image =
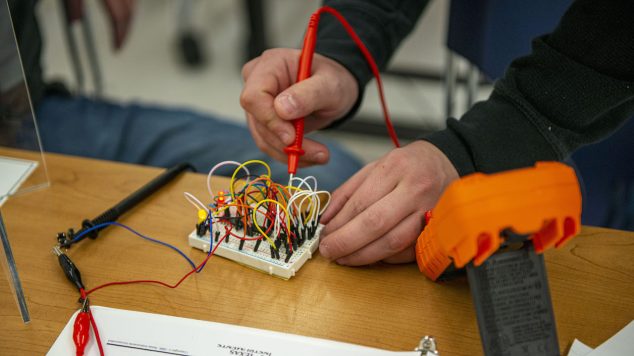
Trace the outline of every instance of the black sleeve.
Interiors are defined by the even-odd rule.
[[[384,69],[395,50],[404,38],[410,33],[428,2],[427,0],[324,0],[323,5],[333,7],[342,14],[355,30],[374,58],[380,70]],[[344,118],[352,116],[359,107],[365,86],[372,77],[372,73],[369,66],[354,42],[350,38],[338,20],[329,14],[323,14],[320,20],[316,48],[316,52],[336,60],[349,70],[356,79],[359,86],[359,96],[353,108]]]
[[[462,176],[476,171],[492,172],[528,166],[539,160],[562,160],[580,146],[600,140],[616,130],[634,113],[634,2],[630,0],[597,1],[593,0],[577,0],[570,7],[552,34],[534,39],[532,54],[513,61],[502,79],[498,81],[489,99],[475,105],[459,120],[449,119],[445,130],[429,135],[424,138],[438,147],[447,155]]]

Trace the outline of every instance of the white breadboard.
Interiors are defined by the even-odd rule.
[[[313,238],[304,242],[302,246],[297,248],[293,253],[287,262],[285,262],[287,256],[284,249],[279,249],[280,259],[271,258],[270,245],[266,240],[262,240],[256,253],[254,249],[256,241],[250,240],[245,240],[242,249],[239,248],[241,240],[233,236],[230,237],[228,242],[223,241],[220,246],[216,249],[215,254],[261,271],[271,275],[280,277],[284,279],[290,279],[303,266],[306,261],[310,259],[318,247],[319,243],[319,238],[323,225],[320,224],[317,228]],[[207,253],[210,248],[210,239],[211,235],[208,231],[204,236],[198,236],[195,230],[189,236],[189,245],[202,250]],[[217,222],[213,224],[215,230]],[[214,240],[214,248],[217,243]]]

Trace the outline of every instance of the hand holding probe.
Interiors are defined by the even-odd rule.
[[[348,22],[338,11],[331,7],[323,6],[316,11],[311,15],[305,35],[298,67],[297,82],[307,79],[311,76],[312,61],[314,54],[319,20],[322,13],[329,13],[339,21],[358,48],[365,59],[376,81],[383,114],[388,132],[395,146],[400,147],[399,141],[391,121],[383,91],[383,86],[378,67],[370,52]],[[288,157],[288,171],[291,181],[297,170],[300,156],[304,154],[302,147],[304,131],[304,116],[293,120],[295,136],[294,142],[285,148],[284,151]]]

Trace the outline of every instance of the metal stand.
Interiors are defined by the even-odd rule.
[[[467,99],[466,103],[465,112],[469,110],[477,100],[477,96],[479,77],[479,72],[478,67],[471,63],[469,66],[467,77]]]
[[[69,8],[66,0],[60,0],[62,10],[64,13],[64,20],[63,29],[68,45],[68,49],[74,74],[76,78],[78,91],[83,92],[85,89],[85,80],[82,63],[80,58],[79,47],[74,33],[72,27],[74,21],[80,21],[88,63],[93,81],[95,97],[101,97],[103,93],[103,80],[101,70],[90,19],[88,9],[84,6],[79,14],[72,14]]]
[[[6,268],[5,269],[11,288],[14,293],[23,321],[25,324],[30,322],[30,316],[21,283],[18,273],[15,261],[8,238],[8,236],[2,216],[0,211],[0,238],[2,241],[2,247],[6,261]],[[2,266],[5,266],[4,262]]]
[[[455,61],[455,57],[451,50],[448,50],[446,54],[445,93],[445,117],[448,118],[453,117],[454,110],[455,104],[455,91],[457,75],[457,70]]]

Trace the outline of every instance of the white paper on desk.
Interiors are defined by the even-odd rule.
[[[394,352],[320,339],[239,326],[153,314],[101,307],[91,307],[97,324],[106,355],[224,355],[247,356],[315,356],[320,355],[335,356],[344,355],[367,356],[419,356],[420,352]],[[75,354],[75,349],[72,340],[72,329],[76,314],[75,313],[49,351],[48,356],[65,356]],[[98,349],[93,334],[84,355],[98,355]]]
[[[567,356],[586,356],[591,352],[594,350],[577,339],[575,339],[572,344],[568,353]]]
[[[585,356],[630,356],[634,355],[634,321],[631,321],[630,323],[609,339]]]
[[[16,192],[21,184],[26,180],[38,165],[38,162],[0,156],[0,208],[8,197]]]

